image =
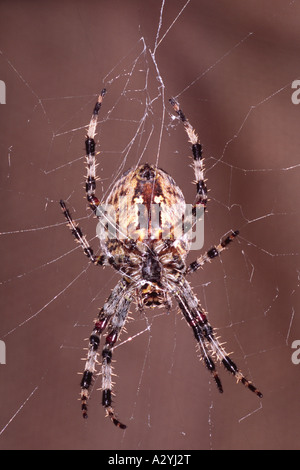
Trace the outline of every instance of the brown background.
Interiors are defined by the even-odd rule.
[[[299,129],[300,107],[291,102],[291,83],[299,77],[299,2],[282,0],[239,1],[167,0],[164,6],[160,34],[161,41],[152,57],[162,5],[161,1],[8,1],[0,4],[1,40],[0,71],[7,88],[7,104],[0,106],[1,132],[1,303],[0,338],[6,342],[7,365],[1,365],[0,448],[11,449],[299,449],[299,365],[292,364],[292,341],[300,339],[299,316]],[[205,249],[209,248],[231,229],[240,228],[241,235],[228,252],[191,278],[194,289],[236,362],[265,394],[261,401],[221,370],[225,393],[221,396],[197,357],[193,336],[174,306],[170,316],[159,310],[147,311],[146,319],[134,310],[121,341],[138,333],[133,340],[115,349],[116,408],[120,418],[129,425],[124,433],[104,418],[98,380],[91,395],[89,421],[82,420],[78,399],[83,352],[95,315],[119,277],[110,269],[102,270],[89,265],[66,228],[59,206],[60,197],[66,199],[72,212],[94,247],[96,222],[87,210],[84,195],[84,136],[96,95],[104,85],[108,90],[101,114],[98,196],[105,197],[113,178],[141,160],[155,162],[171,173],[184,192],[188,203],[193,201],[194,193],[187,141],[181,125],[172,120],[167,98],[175,95],[200,135],[205,151],[210,203],[205,223]],[[155,101],[138,133],[149,100]],[[192,251],[190,261],[198,255]]]

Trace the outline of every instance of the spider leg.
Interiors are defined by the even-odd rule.
[[[209,354],[205,339],[205,336],[202,328],[202,324],[204,316],[203,312],[199,311],[197,317],[193,312],[184,298],[178,293],[174,295],[177,298],[178,304],[187,322],[192,329],[197,342],[199,346],[201,357],[206,367],[212,375],[215,382],[220,393],[223,393],[223,389],[221,381],[216,370],[215,364],[210,354]]]
[[[188,323],[192,328],[196,339],[200,345],[201,349],[201,355],[205,365],[212,374],[220,392],[222,392],[222,386],[215,369],[215,365],[211,357],[206,352],[206,348],[210,350],[212,356],[215,356],[222,363],[225,368],[235,376],[238,382],[240,382],[259,397],[262,398],[262,393],[255,387],[253,383],[246,378],[238,368],[226,352],[224,348],[219,342],[219,340],[215,337],[213,329],[209,323],[206,315],[202,310],[197,299],[193,293],[188,282],[184,280],[181,282],[180,289],[174,290],[173,288],[174,295],[184,316]]]
[[[193,207],[196,214],[196,208],[200,206],[206,209],[207,203],[207,188],[204,177],[204,166],[202,154],[202,146],[194,129],[180,108],[178,103],[172,97],[169,101],[175,111],[178,115],[183,124],[188,137],[189,141],[192,145],[193,161],[195,180],[197,191],[196,199]]]
[[[93,249],[91,248],[82,232],[82,231],[78,225],[74,222],[69,211],[66,206],[65,202],[61,199],[60,203],[64,215],[67,220],[67,221],[72,233],[77,241],[79,242],[83,250],[86,255],[91,261],[94,264],[103,264],[104,260],[104,256],[96,257],[94,255]]]
[[[60,203],[63,213],[67,221],[73,235],[82,247],[83,251],[93,264],[98,265],[103,265],[106,260],[106,255],[95,256],[93,250],[87,241],[80,228],[73,220],[69,211],[66,206],[65,202],[61,199]]]
[[[114,267],[118,271],[122,270],[121,269],[122,260],[120,256],[119,262],[117,262],[113,256],[106,256],[103,252],[100,256],[95,256],[92,247],[88,243],[79,226],[74,222],[70,213],[66,206],[65,202],[61,199],[60,203],[64,215],[67,221],[72,233],[81,246],[84,252],[89,259],[94,265],[98,265],[102,266],[108,264]]]
[[[89,203],[90,207],[97,216],[97,208],[100,203],[99,199],[95,196],[96,182],[96,169],[95,148],[96,146],[94,138],[95,138],[98,119],[98,115],[101,107],[102,101],[106,93],[106,89],[103,89],[100,94],[94,108],[93,113],[89,125],[85,142],[86,152],[87,173],[86,180],[86,184],[85,188],[86,190],[87,200]]]
[[[203,255],[199,257],[187,267],[187,274],[192,273],[199,269],[201,267],[207,262],[211,262],[211,260],[219,255],[224,250],[225,250],[228,245],[238,236],[239,232],[240,231],[235,231],[230,233],[230,235],[223,239],[223,241],[219,244],[215,246],[214,246]]]
[[[124,430],[127,426],[119,421],[116,417],[114,409],[112,406],[112,369],[111,365],[112,357],[112,349],[118,338],[125,323],[131,300],[124,298],[124,302],[121,302],[115,315],[112,319],[111,326],[108,334],[106,337],[106,341],[102,353],[102,404],[106,409],[108,415],[114,424]]]
[[[192,143],[192,150],[194,162],[194,170],[197,189],[197,193],[196,200],[193,206],[193,215],[197,218],[202,216],[202,212],[195,210],[199,208],[206,210],[207,204],[207,192],[208,192],[204,177],[204,167],[202,153],[202,147],[199,139],[195,131],[178,104],[175,99],[171,98],[169,101],[182,122],[189,139],[189,142]],[[201,267],[207,262],[219,255],[239,233],[238,231],[234,231],[219,244],[213,247],[205,254],[198,258],[187,267],[187,274],[195,271]]]
[[[258,397],[262,398],[263,397],[262,393],[258,390],[252,382],[248,380],[238,368],[236,364],[232,360],[218,341],[214,336],[212,328],[207,321],[204,326],[205,333],[206,337],[210,344],[213,352],[222,363],[224,367],[236,377],[237,381],[242,383],[245,386],[251,391],[255,393]]]
[[[97,121],[103,98],[105,95],[106,91],[104,88],[101,92],[95,105],[88,129],[87,136],[85,143],[86,149],[87,172],[86,183],[86,189],[87,199],[92,210],[96,213],[100,202],[95,195],[96,181],[95,143],[94,138],[96,133]],[[84,252],[93,264],[103,265],[106,260],[106,256],[103,254],[97,257],[94,254],[93,250],[86,241],[86,239],[81,230],[73,220],[69,211],[66,206],[65,202],[61,199],[60,203],[63,213],[67,220],[69,226],[75,238],[80,244]],[[109,259],[110,264],[114,264],[113,258]],[[113,266],[118,269],[117,265]]]
[[[112,350],[124,326],[132,298],[127,294],[128,290],[128,284],[123,278],[116,286],[100,311],[89,340],[89,349],[81,384],[81,406],[84,418],[88,418],[87,411],[87,403],[89,396],[89,392],[96,369],[98,350],[100,343],[100,334],[108,327],[108,332],[102,352],[102,404],[106,409],[108,415],[116,426],[125,429],[126,425],[122,424],[116,417],[112,404],[112,369],[111,365],[112,357]]]

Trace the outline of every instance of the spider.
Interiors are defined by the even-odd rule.
[[[86,195],[90,208],[101,221],[102,233],[100,240],[101,255],[96,256],[79,227],[73,220],[64,201],[60,201],[61,208],[75,239],[79,242],[85,254],[93,264],[98,266],[110,265],[121,274],[121,278],[98,313],[89,342],[89,347],[81,384],[81,405],[83,417],[87,418],[87,402],[95,373],[101,334],[106,330],[105,343],[101,352],[102,380],[102,404],[113,423],[121,429],[127,428],[117,417],[112,404],[112,351],[124,326],[131,305],[134,301],[139,308],[159,306],[171,309],[171,297],[175,298],[185,319],[192,330],[198,346],[201,359],[213,378],[219,391],[224,392],[214,361],[215,357],[240,382],[259,397],[263,397],[261,393],[241,372],[220,343],[186,277],[220,254],[238,236],[238,231],[233,231],[220,242],[187,266],[186,262],[189,246],[185,236],[176,237],[174,233],[174,219],[181,220],[184,213],[185,200],[181,191],[171,176],[156,166],[145,163],[129,170],[115,183],[106,201],[106,206],[115,207],[116,225],[120,223],[122,203],[126,200],[126,237],[110,236],[107,220],[107,211],[100,211],[102,206],[95,194],[96,182],[95,139],[98,116],[106,91],[104,88],[99,96],[90,121],[85,142],[87,167],[86,186]],[[183,125],[189,140],[192,145],[193,162],[196,184],[196,196],[193,213],[200,207],[205,211],[207,204],[207,188],[204,176],[204,169],[201,144],[195,131],[175,100],[170,98],[170,103]],[[151,220],[151,203],[156,203],[163,209],[156,225]],[[141,228],[138,218],[141,204],[146,212],[148,227]],[[163,237],[165,227],[169,229],[169,236]]]

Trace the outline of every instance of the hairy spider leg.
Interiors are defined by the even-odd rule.
[[[99,199],[95,196],[96,184],[96,168],[97,166],[95,156],[95,148],[96,146],[94,138],[95,138],[98,119],[99,112],[102,104],[103,99],[106,93],[106,89],[103,89],[100,94],[94,108],[93,113],[89,125],[85,142],[86,152],[87,173],[86,180],[86,187],[85,185],[87,200],[93,212],[97,215],[97,208],[100,203]]]
[[[117,262],[113,256],[106,256],[103,252],[100,256],[95,256],[92,247],[88,243],[80,228],[73,220],[69,210],[67,208],[65,202],[61,199],[60,203],[64,215],[68,221],[68,225],[71,230],[72,234],[82,247],[83,251],[92,263],[95,265],[103,266],[108,264],[115,268],[117,271],[121,271],[121,266],[123,262],[124,262],[120,256]]]
[[[194,129],[190,123],[181,109],[179,105],[173,97],[169,101],[175,111],[178,115],[183,124],[188,137],[189,141],[192,145],[193,163],[197,193],[195,202],[193,206],[194,214],[196,214],[196,207],[202,206],[205,210],[207,206],[208,199],[207,194],[208,191],[204,177],[204,163],[202,153],[202,146],[198,137]]]
[[[108,415],[114,424],[124,430],[127,426],[119,421],[116,416],[112,404],[112,369],[111,365],[112,357],[112,349],[119,337],[125,323],[126,319],[132,299],[131,297],[124,294],[121,298],[116,311],[110,322],[108,335],[106,337],[106,341],[102,353],[102,404],[106,409]]]
[[[128,293],[128,284],[123,278],[115,287],[103,307],[100,311],[94,325],[94,328],[89,339],[89,346],[87,358],[81,383],[81,406],[84,418],[88,418],[87,409],[87,403],[90,393],[90,389],[96,369],[97,359],[100,342],[100,337],[104,330],[108,329],[105,344],[102,351],[102,404],[106,409],[108,415],[115,425],[122,429],[126,429],[126,425],[122,424],[116,417],[112,404],[112,369],[111,365],[112,355],[112,349],[118,338],[122,330],[125,323],[130,304],[132,300]]]
[[[96,173],[95,146],[95,138],[99,112],[101,107],[102,101],[106,93],[106,89],[103,89],[98,97],[98,99],[94,107],[93,113],[88,127],[87,136],[85,142],[86,152],[87,172],[85,189],[88,203],[90,207],[98,217],[97,209],[100,204],[99,199],[95,196],[96,182]],[[92,249],[87,242],[86,239],[81,230],[74,222],[69,211],[66,206],[65,202],[61,200],[60,204],[73,234],[80,244],[84,252],[93,264],[98,265],[111,264],[116,270],[120,270],[120,265],[116,263],[113,256],[107,258],[106,255],[102,254],[96,257]]]
[[[189,284],[186,280],[182,280],[180,287],[180,291],[173,290],[174,294],[177,299],[180,308],[184,316],[188,323],[193,329],[194,335],[200,346],[201,350],[201,356],[207,369],[212,373],[219,391],[223,391],[221,383],[215,369],[215,365],[211,357],[207,354],[205,349],[203,346],[203,340],[210,351],[212,356],[215,356],[222,363],[225,368],[235,376],[238,382],[240,382],[251,391],[255,393],[258,397],[262,398],[262,393],[255,387],[253,383],[246,378],[238,368],[226,352],[223,346],[215,336],[212,327],[209,323],[206,315],[201,308],[198,301]]]
[[[102,100],[107,90],[103,89],[99,96],[96,104],[94,108],[93,114],[89,124],[86,142],[86,151],[87,169],[86,188],[87,198],[91,208],[95,211],[100,202],[96,197],[94,193],[96,185],[95,170],[96,166],[95,161],[95,143],[94,138],[96,130],[98,114],[101,106]],[[75,238],[80,244],[84,252],[93,264],[103,264],[105,260],[105,256],[103,255],[95,258],[93,250],[87,242],[86,239],[78,225],[74,223],[70,213],[66,206],[65,202],[61,199],[60,204],[69,226]]]
[[[61,199],[60,203],[63,213],[68,223],[69,228],[70,228],[73,235],[82,247],[83,251],[93,264],[98,265],[103,265],[105,261],[106,257],[104,255],[96,256],[94,255],[94,251],[88,243],[80,228],[73,220],[69,211],[66,206],[65,202]]]
[[[183,297],[178,293],[174,295],[177,298],[178,304],[182,312],[184,317],[189,325],[192,329],[195,337],[200,349],[201,358],[203,361],[206,367],[212,375],[216,383],[218,389],[220,393],[223,393],[223,389],[221,381],[217,373],[215,365],[213,360],[208,351],[207,347],[205,343],[205,338],[202,329],[201,324],[203,320],[204,316],[203,312],[199,311],[197,316],[194,315]]]
[[[85,142],[86,154],[87,171],[85,188],[87,200],[90,208],[99,219],[102,219],[103,214],[101,210],[99,210],[100,202],[95,194],[97,177],[96,176],[96,147],[95,138],[98,121],[98,117],[101,107],[103,99],[106,93],[105,87],[101,92],[95,105],[88,128]],[[118,263],[113,256],[107,255],[107,258],[104,254],[96,259],[99,261],[95,264],[109,264],[114,267],[118,272],[121,268],[122,260],[120,256]]]
[[[194,209],[199,206],[202,206],[205,210],[207,206],[207,187],[204,178],[204,167],[202,153],[202,147],[199,139],[194,129],[186,117],[179,105],[173,97],[169,101],[183,123],[185,130],[189,138],[189,142],[192,143],[192,150],[194,162],[194,169],[197,188],[197,194],[196,201],[194,205]],[[195,261],[191,263],[187,269],[187,273],[193,272],[203,266],[206,262],[210,262],[213,258],[217,257],[239,233],[239,231],[234,231],[219,244],[213,247],[205,254],[201,256]],[[193,215],[196,215],[195,210]]]
[[[229,356],[225,351],[223,347],[219,344],[218,340],[214,337],[213,330],[208,322],[203,325],[206,337],[210,344],[213,352],[222,363],[226,370],[227,370],[234,375],[238,382],[240,382],[251,391],[255,393],[259,398],[263,397],[262,393],[258,390],[254,384],[246,378]]]
[[[231,242],[238,236],[239,232],[240,231],[234,231],[228,236],[222,240],[220,244],[214,246],[204,254],[199,257],[187,267],[187,271],[186,272],[187,274],[195,272],[197,270],[202,267],[205,263],[209,262],[213,259],[220,255],[222,251],[226,249]]]

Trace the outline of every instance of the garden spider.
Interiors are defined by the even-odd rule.
[[[107,211],[100,211],[102,206],[95,194],[96,185],[95,138],[98,115],[106,91],[104,88],[98,98],[89,126],[85,143],[87,167],[86,188],[87,199],[91,209],[101,221],[100,256],[95,256],[80,228],[74,222],[64,202],[60,201],[63,212],[74,236],[93,265],[111,265],[121,274],[121,278],[102,307],[95,322],[89,341],[89,347],[81,384],[81,406],[84,418],[87,418],[87,402],[96,367],[100,337],[106,328],[107,332],[101,356],[102,370],[102,403],[114,424],[123,430],[127,427],[117,418],[112,405],[112,350],[124,326],[130,306],[134,300],[139,308],[159,306],[170,309],[171,297],[175,298],[184,317],[192,329],[197,342],[202,360],[214,379],[219,391],[223,392],[222,385],[215,366],[213,355],[230,372],[251,391],[262,397],[257,388],[244,376],[219,342],[199,302],[186,279],[186,275],[194,272],[220,254],[237,236],[239,232],[232,232],[222,242],[205,253],[187,267],[185,262],[189,247],[185,236],[176,238],[173,231],[174,217],[181,220],[183,216],[185,203],[183,194],[172,178],[165,172],[157,167],[146,163],[129,170],[116,182],[105,204],[115,208],[115,225],[119,225],[120,221],[122,201],[126,200],[126,237],[110,236]],[[205,210],[207,203],[207,189],[205,181],[201,145],[193,128],[173,98],[170,102],[182,123],[192,146],[193,162],[197,192],[194,208],[194,216],[197,208],[201,207]],[[151,220],[150,208],[153,202],[158,204],[163,210],[156,228]],[[138,215],[142,203],[149,221],[147,229],[141,228]],[[169,230],[169,236],[165,238],[161,235],[167,226]]]

